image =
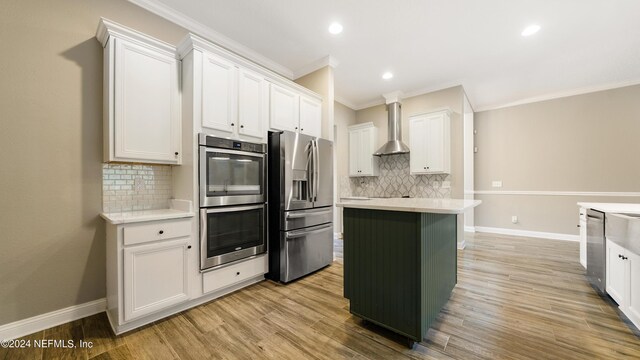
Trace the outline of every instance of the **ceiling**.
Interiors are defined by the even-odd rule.
[[[129,0],[144,7],[155,7],[156,13],[174,13],[170,17],[194,20],[227,44],[240,43],[235,50],[268,65],[272,61],[280,65],[275,70],[290,76],[302,73],[320,59],[330,56],[339,62],[335,70],[335,98],[356,110],[382,101],[381,94],[397,90],[415,94],[462,84],[475,110],[491,108],[528,99],[635,83],[640,83],[640,1],[634,0],[536,0],[388,0],[382,1],[360,0],[207,0]],[[534,23],[540,25],[542,30],[533,36],[523,37],[519,34],[527,26]],[[328,33],[327,28],[335,20],[344,26],[344,32],[336,36]],[[390,80],[382,80],[381,74],[390,70],[395,76]]]

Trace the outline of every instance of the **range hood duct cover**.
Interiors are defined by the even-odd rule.
[[[387,105],[388,119],[388,141],[372,155],[379,156],[392,155],[409,153],[410,151],[409,147],[402,142],[401,125],[401,106],[400,102],[392,102]]]

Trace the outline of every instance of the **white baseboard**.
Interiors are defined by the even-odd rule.
[[[465,232],[469,232],[473,233],[476,232],[476,227],[474,226],[466,226],[465,224],[464,229]]]
[[[14,339],[62,324],[73,321],[102,312],[106,310],[106,299],[104,298],[81,304],[72,306],[40,315],[10,323],[0,326],[0,339],[5,340]]]
[[[556,233],[542,232],[525,230],[509,229],[503,228],[487,227],[475,226],[475,231],[480,232],[500,234],[504,235],[508,235],[530,237],[549,239],[555,240],[572,241],[579,242],[579,235]]]

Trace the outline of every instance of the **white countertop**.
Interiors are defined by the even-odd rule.
[[[577,202],[578,206],[592,209],[607,213],[613,213],[636,214],[640,214],[640,204],[628,203],[599,203]]]
[[[462,213],[466,210],[477,206],[481,204],[480,200],[445,199],[423,198],[384,198],[356,199],[342,198],[335,206],[342,207],[380,210],[411,212],[451,214],[458,214]]]
[[[135,211],[111,213],[101,213],[100,216],[112,224],[125,224],[149,221],[164,220],[182,218],[192,217],[195,215],[193,212],[174,209],[158,209],[154,210]]]

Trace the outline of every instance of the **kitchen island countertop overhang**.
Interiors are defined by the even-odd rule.
[[[368,199],[350,200],[341,199],[335,206],[346,208],[351,208],[379,210],[427,213],[450,214],[460,214],[481,204],[481,200],[453,199],[417,198],[372,198]]]

